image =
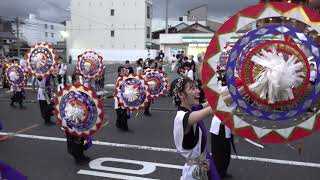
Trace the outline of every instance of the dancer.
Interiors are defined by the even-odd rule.
[[[193,112],[192,111],[192,106],[198,103],[199,95],[199,90],[193,81],[188,78],[180,78],[177,82],[175,86],[174,95],[174,103],[178,106],[178,110],[176,116],[174,120],[174,139],[175,145],[179,153],[187,159],[182,171],[182,175],[181,179],[186,180],[207,179],[211,179],[216,180],[220,178],[215,170],[215,167],[213,163],[209,164],[209,160],[206,159],[205,151],[206,145],[206,135],[203,128],[201,128],[201,120],[214,115],[212,109],[205,104],[203,109]]]
[[[23,99],[25,98],[24,95],[24,90],[22,86],[12,85],[11,86],[13,92],[13,96],[11,97],[11,101],[10,106],[15,107],[15,104],[13,103],[17,103],[15,102],[19,103],[19,107],[22,109],[24,108],[23,103]]]
[[[51,101],[46,88],[46,79],[44,78],[38,77],[37,80],[39,86],[38,91],[38,95],[37,95],[40,107],[41,115],[44,120],[44,124],[50,126],[56,124],[50,120],[50,119],[52,115],[52,107],[50,106],[51,102]]]
[[[129,131],[128,125],[127,120],[128,122],[128,118],[127,109],[123,107],[121,107],[117,98],[115,94],[114,97],[114,107],[116,111],[117,116],[116,125],[117,128],[123,131]],[[119,67],[118,68],[118,79],[116,85],[118,82],[119,78],[123,77],[127,73],[127,69],[125,67],[121,66]]]
[[[147,69],[145,71],[149,70],[150,69],[154,69],[156,70],[158,66],[157,62],[154,60],[150,59],[148,63],[149,65]],[[150,112],[151,101],[153,104],[153,100],[151,100],[147,105],[145,108],[144,113],[145,116],[152,116],[152,114]]]
[[[89,160],[90,162],[90,157],[84,155],[84,151],[88,149],[87,147],[86,149],[86,144],[89,143],[92,138],[87,139],[83,137],[75,136],[72,135],[67,132],[66,133],[67,145],[68,153],[74,157],[76,164],[80,164],[81,165],[87,163]],[[85,142],[88,141],[89,141],[89,142]],[[71,126],[70,127],[71,129]]]

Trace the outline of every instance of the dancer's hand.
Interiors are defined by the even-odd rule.
[[[210,169],[210,164],[208,160],[204,161],[203,160],[202,164],[201,164],[205,171],[206,172],[208,172]]]

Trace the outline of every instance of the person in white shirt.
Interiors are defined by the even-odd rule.
[[[64,60],[60,57],[58,58],[59,64],[58,79],[58,90],[59,92],[62,88],[63,90],[66,84],[66,79],[67,65],[61,61],[63,61]]]
[[[52,125],[56,123],[50,121],[52,111],[50,110],[52,110],[50,106],[50,102],[51,100],[47,92],[46,85],[46,79],[44,78],[38,77],[37,80],[39,86],[38,91],[37,98],[39,102],[41,115],[44,120],[45,125]]]
[[[136,63],[137,63],[136,72],[138,74],[143,74],[143,59],[141,58],[137,60]]]
[[[191,79],[192,80],[194,80],[194,74],[192,69],[191,68],[191,63],[187,62],[186,61],[183,65],[185,72],[185,76]]]
[[[170,60],[171,66],[171,72],[174,72],[176,68],[177,63],[177,59],[175,54],[174,53]]]
[[[144,71],[150,70],[148,69],[152,69],[157,70],[158,66],[158,64],[155,60],[151,59],[148,61],[148,68]],[[148,102],[144,110],[144,114],[145,116],[149,116],[149,117],[153,115],[150,113],[150,110],[151,102],[153,102],[153,98],[150,102]]]
[[[231,175],[227,173],[228,167],[230,163],[231,155],[231,146],[232,144],[235,152],[235,147],[233,141],[233,136],[231,132],[230,128],[229,128],[220,122],[222,121],[216,116],[215,115],[212,119],[210,130],[211,136],[211,150],[212,154],[214,157],[215,164],[218,172],[221,178],[228,178],[232,177]],[[219,89],[225,102],[229,102],[231,97],[229,97],[228,88],[224,85],[224,86],[219,87]],[[237,104],[233,102],[232,104],[228,104],[227,107],[232,111],[236,108]],[[221,79],[222,84],[226,84],[224,83],[225,79]]]
[[[315,70],[315,66],[312,62],[310,65],[310,79],[309,80],[312,85],[314,85],[317,77],[317,71]]]
[[[27,84],[29,77],[27,76],[28,74],[28,70],[29,72],[27,64],[28,56],[26,53],[23,58],[19,61],[20,67],[21,65],[24,70],[26,75],[25,78],[25,86],[27,86]]]
[[[232,137],[231,130],[226,126],[222,124],[220,119],[216,116],[215,115],[212,119],[210,131],[211,135],[211,148],[212,154],[214,157],[215,164],[218,172],[221,178],[231,177],[231,175],[227,173],[228,167],[230,163],[231,155],[231,151]]]
[[[116,111],[117,116],[116,123],[116,127],[120,130],[127,132],[129,132],[130,131],[128,127],[128,119],[129,117],[127,113],[127,109],[123,107],[121,107],[117,98],[115,94],[114,97],[114,108]],[[119,66],[118,69],[118,78],[116,84],[118,84],[119,79],[124,76],[127,72],[127,69],[125,67],[121,66]]]

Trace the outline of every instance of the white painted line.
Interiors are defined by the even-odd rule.
[[[23,87],[24,89],[28,89],[29,90],[34,89],[31,87]],[[8,91],[5,92],[7,93],[12,92],[10,90]],[[0,87],[0,89],[5,89],[2,87]],[[6,89],[7,89],[7,88],[6,87]],[[36,89],[37,89],[37,88],[36,87]]]
[[[320,164],[316,163],[303,162],[295,161],[282,160],[276,159],[261,158],[257,157],[252,157],[240,156],[232,155],[231,157],[234,159],[243,160],[254,161],[270,163],[277,164],[291,165],[298,166],[303,166],[307,167],[320,168]]]
[[[115,179],[130,180],[156,180],[158,179],[145,178],[133,176],[129,176],[117,174],[101,172],[85,170],[81,170],[77,172],[78,174],[87,175],[102,177],[106,177]]]
[[[64,142],[67,140],[64,138],[51,137],[43,136],[32,135],[22,134],[16,134],[15,137],[19,137],[33,139],[46,140],[55,141],[59,141]],[[11,133],[0,132],[0,135],[8,135]]]
[[[181,169],[182,170],[184,166],[173,165],[171,164],[155,163],[151,163],[154,165],[158,167],[168,168],[175,169]]]
[[[295,161],[283,160],[254,157],[242,156],[232,155],[231,157],[234,159],[243,160],[254,161],[271,163],[276,164],[292,165],[297,166],[311,167],[316,168],[320,168],[320,164],[318,163],[303,162]],[[177,153],[177,150],[175,149],[164,148],[147,146],[134,145],[126,144],[111,143],[107,142],[93,141],[93,144],[105,146],[106,146],[135,149],[144,150],[156,151],[160,152],[164,152]],[[56,141],[64,142],[67,140],[64,138],[51,137],[43,136],[32,135],[22,134],[16,134],[15,137],[19,137],[33,139]],[[8,135],[9,133],[4,132],[0,132],[0,135]],[[162,166],[159,162],[158,166]]]
[[[115,87],[115,84],[105,84],[105,87]]]
[[[102,91],[100,91],[95,94],[99,95],[103,95],[109,93],[108,91],[104,90]]]
[[[128,148],[133,149],[146,150],[164,152],[177,152],[177,150],[175,149],[163,148],[147,146],[135,145],[125,144],[111,143],[107,142],[93,141],[93,144],[98,145],[109,146],[113,147]],[[19,137],[33,139],[48,140],[53,141],[57,141],[64,142],[67,140],[64,138],[51,137],[43,136],[32,135],[22,134],[16,134],[15,137]],[[10,133],[0,132],[0,135],[7,135]]]
[[[176,153],[178,151],[175,149],[163,148],[147,146],[136,145],[124,144],[111,143],[107,142],[94,141],[93,144],[100,145],[110,146],[114,147],[129,148],[134,149],[147,150],[163,152],[172,152]]]

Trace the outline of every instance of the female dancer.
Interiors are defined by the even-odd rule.
[[[175,145],[179,153],[187,159],[182,172],[182,180],[194,180],[199,179],[204,180],[211,179],[215,180],[220,179],[216,171],[213,163],[209,164],[209,160],[206,159],[206,154],[205,150],[206,146],[206,137],[205,130],[201,124],[202,120],[208,117],[213,116],[213,112],[211,108],[207,103],[203,105],[204,108],[200,110],[192,112],[192,106],[198,103],[199,95],[200,91],[194,82],[188,78],[180,78],[177,82],[175,86],[174,95],[174,103],[178,106],[178,110],[176,116],[174,120],[174,139]]]

